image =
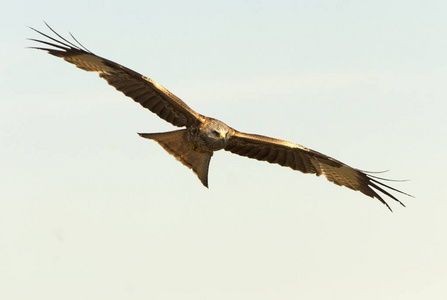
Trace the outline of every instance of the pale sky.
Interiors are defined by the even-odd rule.
[[[447,189],[443,175],[447,164],[447,100],[447,1],[88,1],[9,1],[2,4],[0,56],[0,299],[307,299],[394,299],[447,299]],[[159,132],[177,129],[107,85],[105,81],[44,52],[25,48],[37,45],[26,38],[40,38],[26,26],[48,32],[43,20],[67,38],[69,31],[92,52],[124,65],[159,82],[201,114],[220,119],[236,129],[283,139],[309,147],[360,169],[374,171],[391,170],[384,177],[410,180],[391,184],[416,198],[397,195],[407,208],[389,199],[393,214],[378,201],[318,177],[221,151],[214,155],[210,165],[209,190],[203,187],[197,177],[154,142],[140,138],[136,132]]]

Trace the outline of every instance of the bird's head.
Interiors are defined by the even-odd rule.
[[[202,130],[203,130],[203,134],[204,140],[207,145],[210,149],[214,151],[222,149],[225,147],[230,137],[230,127],[224,123],[218,120],[214,119],[210,119],[204,126]]]

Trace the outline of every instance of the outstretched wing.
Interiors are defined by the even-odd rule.
[[[383,188],[386,188],[411,196],[387,185],[379,181],[381,178],[373,176],[362,171],[351,167],[339,161],[318,152],[293,143],[263,136],[243,133],[235,131],[224,150],[243,156],[273,163],[306,173],[316,174],[318,176],[323,175],[330,181],[338,185],[347,187],[379,200],[391,210],[390,206],[384,200],[377,191],[381,192],[404,206],[397,198]]]
[[[48,53],[61,58],[81,69],[92,72],[96,72],[110,84],[123,93],[171,124],[181,127],[188,125],[201,118],[201,116],[187,105],[183,101],[153,80],[138,73],[119,64],[96,55],[88,50],[80,44],[73,38],[80,46],[75,45],[58,34],[50,27],[47,25],[52,32],[57,35],[60,40],[49,36],[33,28],[30,28],[52,41],[52,42],[34,39],[30,39],[54,48],[38,47],[32,47],[36,49],[48,51]]]

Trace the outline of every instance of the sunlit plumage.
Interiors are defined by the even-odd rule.
[[[379,200],[391,209],[379,192],[404,205],[386,189],[409,195],[383,183],[383,179],[349,166],[328,156],[294,143],[254,134],[249,134],[237,131],[218,120],[201,115],[194,111],[179,98],[151,79],[112,61],[98,56],[89,51],[73,38],[77,45],[60,36],[48,26],[58,39],[31,28],[49,40],[30,39],[47,46],[32,48],[48,51],[49,54],[60,57],[86,71],[96,72],[112,86],[174,126],[187,128],[163,133],[141,133],[140,136],[157,141],[167,152],[174,156],[186,166],[194,171],[204,185],[208,187],[208,169],[210,160],[214,152],[222,149],[243,156],[280,165],[302,172],[325,176],[330,181],[338,185],[347,187]]]

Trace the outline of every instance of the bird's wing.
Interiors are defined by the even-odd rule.
[[[44,44],[53,48],[41,47],[31,47],[33,48],[48,51],[48,53],[61,58],[81,69],[92,72],[96,72],[111,85],[132,99],[159,116],[159,117],[176,126],[182,127],[202,119],[200,115],[189,107],[186,103],[153,80],[142,75],[117,63],[96,55],[89,51],[73,38],[80,45],[78,46],[62,37],[47,25],[53,33],[57,35],[60,39],[53,38],[33,28],[32,29],[52,41],[52,42],[34,39],[29,39]]]
[[[318,176],[323,175],[330,181],[338,185],[347,187],[354,190],[359,191],[368,196],[377,198],[391,210],[389,206],[378,192],[381,192],[404,206],[404,204],[383,188],[387,188],[408,195],[379,181],[381,178],[368,174],[365,172],[351,167],[339,161],[318,152],[293,143],[259,135],[242,133],[235,130],[228,143],[225,150],[233,153],[262,161],[266,161],[270,163],[274,163],[300,171],[304,173],[312,173]]]

